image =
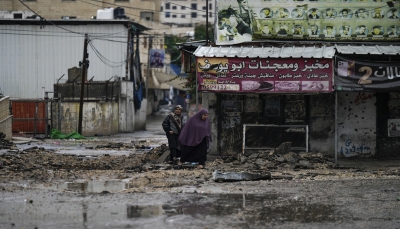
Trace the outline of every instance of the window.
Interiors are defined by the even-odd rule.
[[[186,7],[185,6],[181,6],[181,8],[183,11]]]
[[[172,9],[175,10],[178,8],[176,6],[172,6]]]
[[[191,5],[191,9],[193,10],[197,10],[197,5],[198,4],[194,3],[192,4]]]
[[[22,19],[22,13],[14,13],[13,16],[14,19]]]
[[[160,11],[161,12],[163,12],[163,6],[161,6]]]
[[[73,19],[77,19],[77,17],[75,16],[62,16],[61,19],[68,20]]]
[[[170,12],[165,12],[165,16],[166,18],[170,18]]]
[[[176,18],[178,16],[176,15],[172,15],[172,18]]]
[[[206,18],[208,16],[206,15],[202,15],[203,18]]]
[[[186,15],[182,14],[181,17],[181,18],[185,18]]]
[[[207,10],[205,5],[204,7],[203,5],[202,10]]]
[[[212,10],[212,4],[210,2],[209,7],[209,9]]]
[[[166,9],[170,9],[170,3],[166,3],[165,6]]]
[[[212,13],[209,13],[209,17],[212,18]]]
[[[140,18],[145,20],[148,21],[152,21],[153,19],[153,12],[140,12]]]
[[[197,18],[197,12],[192,12],[191,15],[192,18]]]

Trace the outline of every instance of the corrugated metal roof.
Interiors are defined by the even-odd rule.
[[[253,58],[257,57],[262,58],[333,58],[335,51],[333,46],[323,46],[319,47],[293,46],[271,47],[240,47],[226,46],[212,47],[200,46],[194,53],[195,56],[202,57],[240,57],[244,58],[246,57]]]
[[[381,55],[400,55],[400,46],[392,45],[376,45],[372,46],[360,45],[335,45],[335,47],[337,51],[337,53],[342,54],[356,54],[363,55],[361,54]]]

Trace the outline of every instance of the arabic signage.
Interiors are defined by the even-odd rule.
[[[332,92],[333,59],[310,59],[305,58],[299,59],[289,58],[283,59],[247,58],[204,58],[202,57],[197,59],[197,76],[199,91],[225,92],[262,93],[303,93]]]
[[[395,1],[391,8],[384,0],[263,0],[216,0],[216,7],[217,15],[216,20],[215,35],[216,45],[231,44],[272,39],[309,40],[362,41],[400,41],[400,4]]]
[[[352,60],[337,56],[335,63],[335,86],[336,90],[351,91],[398,91],[400,88],[400,62],[369,62],[357,60]]]

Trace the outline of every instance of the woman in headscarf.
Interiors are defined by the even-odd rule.
[[[199,165],[198,168],[204,168],[207,157],[207,151],[209,147],[209,142],[212,142],[211,133],[210,122],[208,118],[209,111],[205,109],[202,109],[188,120],[183,128],[178,140],[180,147],[181,153],[181,157],[180,162],[198,162]]]

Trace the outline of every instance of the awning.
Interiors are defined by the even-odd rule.
[[[354,54],[365,55],[369,54],[374,55],[400,55],[400,46],[392,45],[375,45],[371,46],[365,45],[335,45],[336,50],[338,54]]]
[[[200,57],[227,57],[250,58],[333,58],[335,51],[335,47],[323,45],[324,46],[292,46],[270,47],[250,47],[226,46],[212,47],[202,46],[198,47],[194,53],[195,56]]]
[[[148,88],[151,89],[157,89],[166,90],[170,88],[170,85],[169,85],[165,83],[160,82],[156,77],[155,74],[151,74],[151,76],[148,80]]]
[[[180,90],[186,90],[184,87],[184,83],[187,81],[184,79],[180,78],[174,79],[176,80],[168,81],[175,77],[175,75],[168,74],[160,72],[155,71],[154,74],[158,82],[164,85],[166,84]]]

